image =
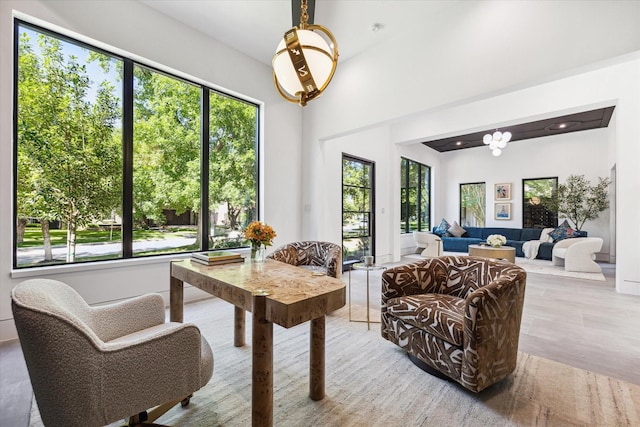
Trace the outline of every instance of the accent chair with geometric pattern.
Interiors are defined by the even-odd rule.
[[[299,241],[284,245],[278,248],[272,253],[267,256],[267,258],[308,269],[312,270],[321,271],[332,277],[340,279],[342,270],[342,250],[340,246],[336,244],[328,242],[312,241]]]
[[[207,384],[213,373],[213,352],[195,324],[185,323],[165,322],[165,308],[162,296],[158,294],[149,294],[106,305],[92,307],[71,287],[61,282],[48,279],[31,279],[18,284],[12,291],[12,311],[36,400],[44,425],[48,427],[65,426],[102,426],[129,417],[129,425],[139,425],[146,420],[152,422],[177,403],[188,404],[191,394]]]
[[[515,264],[480,257],[462,256],[436,257],[388,269],[382,275],[381,335],[386,339],[406,350],[411,360],[429,373],[433,371],[457,382],[472,392],[478,392],[503,379],[515,370],[526,283],[526,272]]]

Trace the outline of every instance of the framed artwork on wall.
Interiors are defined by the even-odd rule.
[[[498,184],[495,184],[495,189],[494,194],[495,200],[510,200],[511,198],[511,183],[502,183]]]
[[[510,220],[511,218],[511,203],[495,203],[495,219],[498,220]]]

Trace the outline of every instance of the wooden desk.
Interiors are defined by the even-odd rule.
[[[308,271],[291,265],[268,259],[261,263],[239,263],[208,266],[185,260],[171,262],[170,295],[170,321],[183,322],[183,287],[185,282],[235,305],[235,323],[234,346],[244,346],[245,325],[244,310],[252,312],[252,426],[271,426],[273,422],[273,323],[288,328],[310,320],[310,397],[314,400],[324,399],[325,351],[325,315],[345,305],[345,285],[341,280],[326,276],[314,276]]]

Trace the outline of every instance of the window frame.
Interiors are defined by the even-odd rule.
[[[133,168],[134,82],[134,66],[141,66],[153,71],[198,87],[200,93],[200,213],[202,226],[198,229],[200,247],[197,251],[210,250],[209,234],[211,225],[209,211],[209,137],[210,95],[214,93],[255,107],[255,220],[260,219],[261,205],[260,181],[261,173],[260,162],[261,154],[260,150],[262,119],[262,108],[260,103],[214,87],[214,85],[177,71],[171,71],[142,58],[128,54],[115,47],[104,48],[105,44],[79,35],[71,36],[15,16],[13,22],[13,62],[12,100],[13,104],[12,125],[13,136],[12,173],[13,180],[12,191],[12,231],[12,269],[24,271],[30,269],[49,269],[106,262],[114,262],[166,257],[168,253],[137,255],[133,253]],[[17,223],[18,203],[18,156],[19,140],[18,135],[19,105],[19,51],[21,26],[48,36],[122,61],[123,75],[121,99],[122,117],[122,230],[121,240],[122,254],[109,259],[99,260],[75,260],[71,262],[55,262],[45,265],[18,265],[18,227]],[[191,253],[195,251],[180,251],[170,254],[174,257]]]
[[[526,191],[525,186],[527,181],[542,181],[544,180],[555,181],[555,185],[552,191],[551,197],[554,197],[557,192],[559,181],[558,176],[552,176],[548,177],[524,178],[522,180],[522,228],[539,228],[556,227],[558,223],[558,211],[554,212],[550,211],[543,206],[542,206],[545,211],[551,216],[549,224],[546,224],[542,226],[534,227],[525,227],[528,223],[527,213],[529,213],[527,206],[529,202],[526,197]]]
[[[431,225],[431,199],[432,167],[401,156],[401,179],[400,186],[401,234],[407,234],[416,231],[430,231]],[[418,166],[418,172],[416,192],[416,206],[417,227],[415,231],[411,229],[410,213],[409,192],[410,184],[409,180],[411,164]],[[428,177],[427,199],[425,209],[428,215],[428,220],[423,225],[422,194],[425,185],[425,176]],[[404,176],[402,176],[402,171],[403,163],[405,170]],[[406,196],[403,202],[403,193]],[[404,220],[402,219],[404,211]]]
[[[460,183],[459,186],[459,223],[461,227],[465,227],[465,224],[463,224],[463,213],[462,192],[463,186],[476,185],[484,185],[484,216],[483,220],[484,224],[482,227],[486,227],[486,212],[487,208],[486,193],[486,181],[478,182]]]

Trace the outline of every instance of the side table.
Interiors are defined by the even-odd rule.
[[[516,251],[514,247],[505,246],[497,247],[497,248],[489,246],[473,245],[468,245],[468,252],[470,256],[477,256],[490,258],[503,259],[515,264],[515,257]]]
[[[366,270],[366,309],[367,317],[366,321],[368,330],[370,330],[370,323],[381,323],[378,321],[370,321],[370,294],[369,290],[370,280],[370,271],[377,270],[385,270],[386,267],[379,265],[374,264],[368,266],[363,263],[354,263],[349,270],[349,320],[355,322],[366,322],[363,320],[356,320],[352,319],[351,312],[351,269],[360,270]]]

